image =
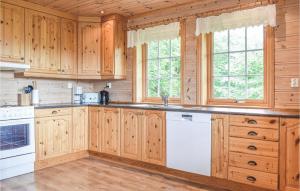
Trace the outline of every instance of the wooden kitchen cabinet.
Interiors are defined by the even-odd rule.
[[[142,143],[142,159],[143,161],[155,164],[161,165],[165,165],[166,157],[166,116],[164,111],[163,111],[146,110],[144,116],[143,122]]]
[[[212,117],[212,160],[211,175],[215,177],[227,179],[228,173],[228,155],[229,149],[228,145],[229,139],[229,115],[219,114],[213,114]]]
[[[73,152],[79,151],[88,150],[88,122],[89,124],[88,117],[88,108],[86,107],[74,107],[73,109],[72,118],[73,122],[72,133],[72,148]]]
[[[100,42],[101,38],[101,23],[91,22],[81,22],[79,23],[78,32],[78,78],[81,79],[81,78],[86,79],[100,79],[101,59],[101,46]]]
[[[75,21],[67,19],[62,18],[61,21],[61,44],[60,51],[61,49],[60,56],[61,56],[60,63],[61,63],[60,70],[61,73],[67,75],[72,75],[76,76],[77,74],[77,24]]]
[[[98,107],[89,107],[88,109],[89,125],[88,132],[89,136],[89,140],[88,149],[92,151],[100,152],[101,150],[101,146],[102,124],[102,115],[103,111],[102,108]]]
[[[24,28],[24,8],[16,6],[1,2],[0,7],[0,60],[5,61],[19,63],[25,63],[24,43],[25,45]]]
[[[25,14],[25,35],[26,43],[25,53],[26,63],[30,63],[30,72],[58,74],[60,71],[60,21],[59,17],[32,10],[26,9]]]
[[[120,109],[118,108],[103,108],[102,127],[102,152],[109,154],[116,155],[120,155]]]
[[[71,152],[71,139],[72,115],[64,115],[60,116],[46,117],[38,118],[35,120],[36,138],[36,161],[43,160],[67,154]]]
[[[124,28],[125,24],[125,21],[123,17],[117,14],[113,15],[106,16],[102,18],[102,36],[101,40],[102,46],[102,52],[101,75],[101,79],[126,79],[126,66],[125,62],[126,62],[125,58],[126,54],[125,39],[125,32]]]
[[[143,116],[144,112],[142,110],[130,109],[122,109],[121,112],[121,142],[120,155],[123,157],[129,158],[137,160],[141,160],[142,148],[141,146],[142,142],[142,134]]]
[[[280,184],[281,190],[292,191],[298,191],[300,188],[300,119],[294,118],[281,118],[280,135],[280,141],[281,149],[280,156],[281,154],[280,174],[281,175]]]

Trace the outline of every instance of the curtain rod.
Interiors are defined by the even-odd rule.
[[[194,14],[190,15],[177,17],[160,20],[147,23],[136,25],[127,26],[127,30],[135,30],[142,29],[155,26],[167,24],[174,22],[179,22],[186,19],[190,18],[194,18],[212,16],[217,16],[223,13],[246,9],[253,8],[265,5],[272,4],[276,3],[278,0],[261,0],[261,1],[253,3],[249,3],[242,5],[240,4],[235,6],[219,9],[208,11],[201,13]]]

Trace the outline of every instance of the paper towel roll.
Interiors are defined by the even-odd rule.
[[[39,90],[35,89],[32,91],[32,104],[39,104]]]

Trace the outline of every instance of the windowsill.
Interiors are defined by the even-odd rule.
[[[213,100],[209,100],[205,106],[220,107],[224,107],[241,108],[251,108],[264,109],[268,109],[273,108],[269,106],[268,103],[267,103],[263,101],[254,102],[252,101],[247,101],[243,103],[236,103],[233,101],[225,101]]]
[[[148,103],[152,104],[150,103],[154,104],[152,103],[159,104],[163,104],[163,102],[161,98],[145,98],[139,103]],[[168,101],[169,104],[179,104],[181,103],[181,99],[179,98],[169,98]]]

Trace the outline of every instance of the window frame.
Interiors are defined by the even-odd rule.
[[[263,46],[264,52],[263,50],[264,60],[264,98],[261,100],[257,100],[247,99],[240,101],[233,99],[218,99],[213,97],[213,81],[212,77],[213,67],[212,59],[213,55],[213,33],[206,34],[207,63],[207,105],[220,106],[225,106],[246,107],[250,107],[271,108],[274,103],[274,94],[273,96],[274,88],[274,31],[272,27],[264,27],[264,42]]]
[[[142,44],[142,85],[142,102],[149,103],[161,103],[162,101],[163,100],[159,97],[148,97],[147,94],[147,68],[148,62],[147,64],[148,58],[147,59],[148,51],[148,44],[144,43],[145,44]],[[174,103],[178,104],[181,103],[182,98],[183,86],[183,46],[182,46],[184,42],[182,36],[180,39],[180,84],[180,96],[179,98],[175,98],[169,97],[168,101],[170,102],[168,103]]]

